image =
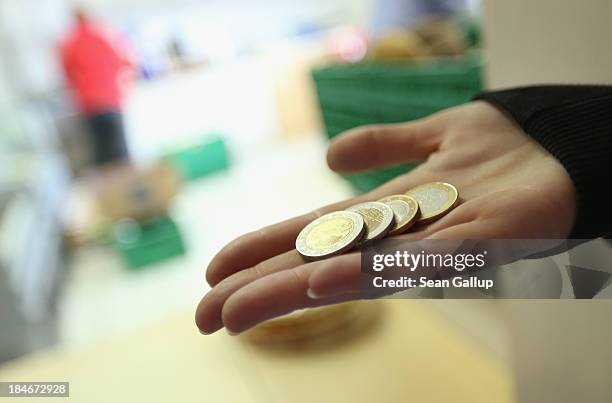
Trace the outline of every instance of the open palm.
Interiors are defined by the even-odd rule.
[[[234,333],[241,332],[260,322],[301,308],[324,305],[359,298],[360,255],[351,253],[316,262],[306,263],[294,248],[295,239],[302,228],[312,220],[325,213],[346,208],[362,201],[376,200],[388,195],[401,193],[424,182],[445,181],[456,186],[460,194],[460,205],[437,222],[399,237],[414,239],[566,238],[572,228],[576,209],[575,191],[569,176],[557,160],[528,136],[504,113],[487,103],[478,101],[444,111],[421,120],[403,124],[364,127],[352,130],[338,137],[331,145],[328,152],[328,163],[333,170],[344,173],[373,169],[389,165],[414,161],[425,161],[417,168],[387,183],[367,194],[319,209],[311,213],[285,221],[239,237],[221,250],[209,265],[206,276],[213,289],[201,300],[196,313],[196,322],[202,333],[211,333],[223,327]]]

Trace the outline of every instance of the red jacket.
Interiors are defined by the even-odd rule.
[[[84,112],[117,111],[121,108],[122,95],[120,79],[121,74],[130,64],[127,57],[127,53],[120,50],[118,44],[112,43],[111,38],[98,27],[85,21],[78,23],[74,30],[61,45],[61,57],[67,80],[73,90],[78,105]]]

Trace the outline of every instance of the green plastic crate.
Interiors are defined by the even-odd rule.
[[[122,221],[115,224],[113,230],[113,246],[121,255],[127,267],[131,269],[137,269],[178,256],[183,255],[186,251],[184,243],[178,227],[174,221],[168,217],[162,217],[140,224],[133,221]]]
[[[164,156],[163,159],[175,167],[180,172],[183,179],[187,181],[195,180],[209,175],[214,173],[228,169],[230,163],[226,143],[222,136],[218,135],[209,135],[205,141],[195,146],[174,151]]]
[[[331,139],[342,132],[363,125],[371,124],[403,122],[421,118],[441,110],[467,102],[482,90],[482,64],[478,54],[471,54],[463,58],[444,59],[415,63],[394,63],[388,64],[368,63],[330,66],[314,70],[313,75],[327,136]],[[358,192],[367,192],[379,186],[383,183],[414,168],[418,164],[407,164],[354,175],[344,175]]]

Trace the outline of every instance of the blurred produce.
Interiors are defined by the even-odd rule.
[[[151,167],[143,168],[127,165],[117,165],[100,173],[96,179],[94,185],[98,205],[101,213],[110,219],[117,220],[128,218],[141,221],[160,216],[166,215],[169,205],[180,189],[181,183],[179,173],[171,165],[160,163]]]
[[[427,48],[430,55],[435,56],[455,56],[465,54],[467,47],[467,41],[464,33],[460,26],[451,20],[439,18],[431,18],[423,22],[416,27],[414,31],[422,40]]]
[[[470,43],[475,43],[472,31],[469,39],[467,29],[473,30],[474,26],[448,19],[436,17],[432,17],[422,21],[412,29],[392,29],[381,34],[374,42],[369,56],[371,60],[384,62],[393,61],[410,61],[427,57],[460,56],[466,54]]]
[[[82,178],[73,184],[67,199],[64,220],[64,238],[70,248],[94,243],[113,243],[117,223],[131,222],[147,224],[161,217],[165,217],[172,201],[181,188],[180,176],[176,169],[164,162],[147,168],[141,168],[125,165],[118,165]]]
[[[416,33],[406,30],[392,30],[381,35],[374,44],[371,53],[371,58],[378,61],[392,61],[411,60],[424,57],[428,55],[428,50],[425,43]]]
[[[69,248],[73,248],[92,243],[106,236],[112,224],[112,220],[103,216],[100,212],[95,193],[90,183],[82,179],[75,182],[71,187],[67,198],[63,222],[63,234],[64,240]]]
[[[225,170],[229,167],[230,163],[228,152],[225,140],[223,135],[213,134],[209,134],[206,139],[199,144],[188,148],[183,148],[170,153],[162,157],[162,160],[175,168],[180,174],[183,180],[188,181],[198,179],[217,172]]]

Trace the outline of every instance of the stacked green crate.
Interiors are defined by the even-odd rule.
[[[163,160],[168,162],[179,170],[184,181],[191,181],[228,169],[230,164],[227,146],[223,135],[217,134],[209,134],[200,143],[193,146],[176,150],[162,157]]]
[[[326,67],[315,70],[313,74],[327,135],[331,139],[338,134],[355,127],[368,124],[404,122],[424,117],[440,110],[467,102],[482,89],[482,68],[479,56],[472,55],[462,58],[442,59],[425,62],[409,63],[339,65]],[[414,168],[415,164],[407,164],[345,177],[360,192],[366,192],[393,178]]]
[[[119,251],[126,266],[131,269],[137,269],[167,260],[171,258],[185,254],[186,250],[180,231],[176,223],[169,217],[160,217],[141,224],[131,220],[123,220],[114,224],[112,239],[115,249]]]

